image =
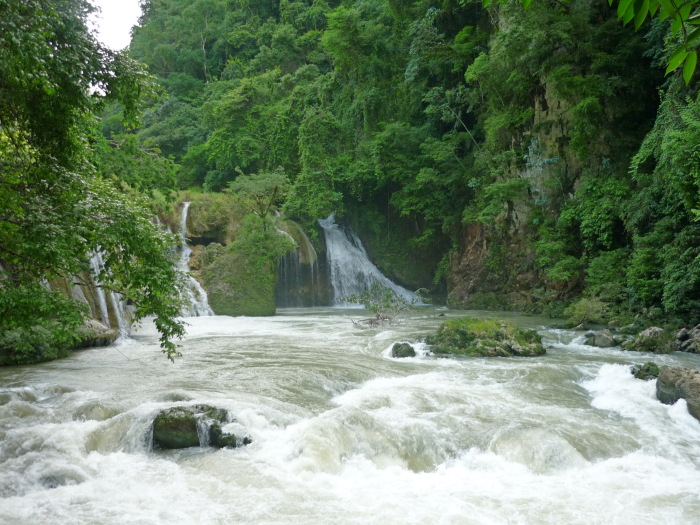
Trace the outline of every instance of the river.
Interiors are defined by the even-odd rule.
[[[76,352],[66,359],[33,366],[0,368],[0,523],[7,524],[545,524],[700,524],[700,423],[688,414],[684,400],[669,408],[655,400],[655,383],[633,379],[628,366],[654,359],[657,363],[700,367],[700,356],[677,353],[661,356],[586,347],[577,333],[540,329],[548,344],[547,355],[539,358],[435,359],[428,356],[392,360],[386,351],[394,341],[414,341],[444,320],[430,313],[384,330],[357,330],[349,320],[358,311],[319,309],[285,309],[272,318],[201,317],[188,319],[188,335],[182,344],[183,357],[171,364],[159,352],[155,329],[149,323],[132,333],[132,339],[122,345]],[[175,404],[206,403],[231,410],[253,439],[251,446],[235,449],[191,449],[154,453],[148,445],[149,427],[157,411]],[[521,327],[541,327],[550,320],[503,313]]]

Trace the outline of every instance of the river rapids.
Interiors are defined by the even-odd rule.
[[[419,343],[417,358],[392,359],[388,350],[396,341],[416,341],[444,320],[428,314],[382,330],[359,330],[349,321],[358,311],[331,309],[289,309],[272,318],[199,317],[188,319],[188,334],[182,345],[183,356],[172,365],[159,353],[156,330],[147,323],[122,345],[76,352],[69,358],[45,364],[0,368],[0,524],[484,524],[700,524],[700,423],[689,415],[684,400],[668,407],[655,400],[655,383],[633,379],[628,365],[648,362],[650,355],[584,346],[578,333],[540,329],[549,347],[541,358],[433,359]],[[166,452],[152,451],[150,427],[157,411],[171,406],[204,403],[228,409],[247,430],[254,443],[239,449],[197,448]],[[652,357],[659,364],[700,367],[700,355],[676,354]],[[541,327],[549,320],[507,314],[520,327]]]

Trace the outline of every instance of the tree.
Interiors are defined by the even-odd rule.
[[[274,207],[283,201],[289,186],[288,180],[282,169],[279,168],[273,172],[262,172],[251,175],[245,175],[241,172],[237,179],[229,184],[229,190],[235,194],[239,202],[248,213],[256,215],[262,222],[263,230],[266,236],[268,218]]]
[[[126,197],[96,175],[94,155],[90,145],[97,124],[93,114],[111,99],[121,103],[127,122],[138,123],[138,104],[143,96],[153,92],[155,85],[143,66],[131,59],[127,53],[110,51],[99,44],[87,26],[87,18],[94,8],[85,0],[0,0],[0,141],[0,296],[0,338],[7,344],[7,334],[30,333],[36,327],[44,327],[43,338],[48,347],[77,340],[75,327],[85,314],[82,305],[48,292],[36,293],[43,283],[56,277],[76,275],[87,269],[90,253],[104,252],[105,272],[100,276],[106,289],[120,292],[137,307],[136,320],[154,314],[163,350],[171,359],[177,352],[173,339],[184,335],[183,325],[175,319],[179,312],[179,281],[169,255],[172,239],[154,226],[144,198]],[[44,306],[61,303],[54,311]]]

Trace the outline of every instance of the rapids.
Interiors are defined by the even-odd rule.
[[[654,383],[633,379],[628,365],[649,361],[650,355],[587,347],[576,333],[541,329],[548,344],[547,355],[539,358],[433,359],[417,344],[418,358],[390,359],[389,348],[396,341],[413,341],[443,321],[426,308],[424,316],[384,330],[357,330],[348,319],[358,311],[319,309],[284,309],[272,318],[197,317],[188,319],[188,334],[182,345],[183,356],[172,365],[160,354],[155,329],[149,323],[132,331],[132,339],[121,345],[75,352],[67,359],[37,365],[0,368],[0,524],[528,524],[700,524],[700,423],[688,414],[684,400],[668,407],[655,400]],[[149,427],[158,410],[178,404],[206,403],[231,410],[251,436],[254,443],[241,449],[201,449],[161,452],[150,450]],[[700,355],[676,354],[652,357],[657,363],[700,367]],[[507,314],[520,327],[539,327],[549,320]]]

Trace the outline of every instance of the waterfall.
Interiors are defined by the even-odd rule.
[[[215,315],[208,302],[208,297],[206,292],[197,279],[192,276],[189,272],[189,261],[192,251],[187,244],[187,218],[190,202],[185,202],[182,213],[180,234],[181,238],[181,253],[178,265],[179,270],[185,275],[187,285],[184,291],[187,304],[183,308],[181,315],[187,317],[211,316]]]
[[[350,305],[343,299],[353,294],[360,295],[376,284],[392,289],[396,295],[409,301],[418,300],[416,295],[391,281],[369,260],[366,252],[360,240],[352,230],[341,227],[335,223],[334,213],[327,218],[318,222],[325,231],[331,290],[331,306],[345,306]]]
[[[103,264],[102,263],[102,259],[99,253],[94,253],[90,260],[90,264],[93,272],[96,286],[98,303],[100,308],[100,312],[102,323],[107,327],[111,328],[105,292],[99,279],[99,276],[102,271]]]
[[[102,286],[99,276],[104,270],[104,265],[100,251],[94,253],[90,260],[90,264],[93,272],[96,286],[98,303],[100,308],[100,314],[102,323],[107,327],[112,328],[112,324],[109,317],[109,309],[107,303],[106,294]],[[119,294],[110,290],[109,295],[110,302],[117,322],[117,328],[121,337],[128,337],[130,334],[130,327],[125,316],[125,305]]]
[[[317,282],[318,276],[318,257],[313,245],[301,226],[290,220],[281,221],[276,229],[281,234],[286,236],[296,244],[296,249],[285,254],[280,260],[278,274],[278,284],[275,291],[275,297],[276,305],[280,307],[310,307],[316,305]]]

